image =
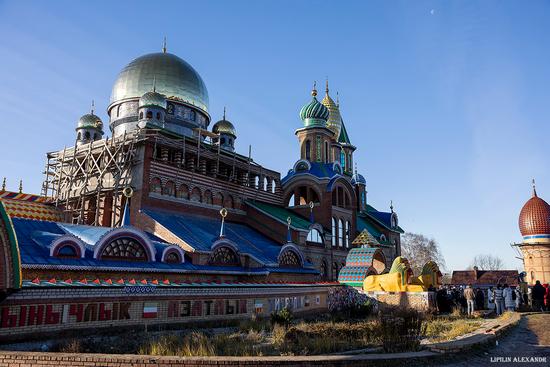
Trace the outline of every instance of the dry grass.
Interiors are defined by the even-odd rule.
[[[426,336],[432,341],[439,342],[452,340],[458,337],[472,332],[479,328],[483,323],[479,319],[469,318],[441,317],[437,317],[427,322],[426,331]]]

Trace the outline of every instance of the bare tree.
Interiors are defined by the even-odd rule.
[[[406,232],[401,238],[401,246],[402,256],[408,260],[415,274],[419,274],[426,262],[431,260],[437,263],[442,271],[445,267],[445,261],[438,244],[435,239],[426,237],[424,235]]]
[[[475,256],[471,263],[470,267],[472,270],[475,266],[480,270],[499,270],[503,268],[504,264],[502,259],[496,256],[489,254],[480,254]]]

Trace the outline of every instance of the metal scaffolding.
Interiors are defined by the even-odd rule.
[[[47,197],[65,212],[67,222],[81,224],[118,226],[121,220],[124,202],[123,193],[124,188],[132,185],[132,170],[137,164],[137,151],[136,142],[146,138],[138,133],[130,133],[119,137],[101,140],[64,149],[60,151],[47,153],[47,159],[45,171],[45,178],[42,188],[42,195]]]

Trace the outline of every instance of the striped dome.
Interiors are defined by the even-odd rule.
[[[519,218],[519,227],[525,243],[550,243],[550,205],[545,201],[537,196],[536,190],[533,190],[533,196],[526,203],[521,210]]]
[[[304,105],[300,111],[300,117],[304,123],[304,127],[315,126],[320,126],[325,127],[327,120],[329,116],[329,110],[323,104],[318,101],[316,97],[317,92],[315,89],[311,92],[313,97],[310,103]]]

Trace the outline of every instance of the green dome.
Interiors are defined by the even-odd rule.
[[[156,84],[156,90],[170,100],[183,102],[196,107],[207,113],[209,101],[207,89],[201,77],[192,66],[177,56],[169,53],[160,52],[149,54],[136,58],[121,71],[113,87],[110,101],[111,105],[119,101],[132,98],[139,98],[153,89],[153,85]]]
[[[139,103],[139,107],[154,106],[159,107],[165,109],[167,108],[167,102],[165,96],[155,91],[151,91],[146,93],[140,98]]]
[[[89,128],[96,129],[102,131],[103,131],[103,124],[100,118],[91,112],[90,114],[86,114],[81,117],[78,122],[76,130],[85,128]]]
[[[304,127],[313,126],[320,126],[325,127],[327,120],[329,116],[329,111],[326,106],[325,106],[316,99],[317,92],[315,89],[311,92],[313,97],[311,102],[302,107],[300,111],[300,117],[304,123]]]
[[[214,124],[213,129],[212,127],[212,132],[216,134],[224,134],[233,136],[235,138],[237,137],[236,132],[236,130],[234,126],[230,121],[223,119]]]

